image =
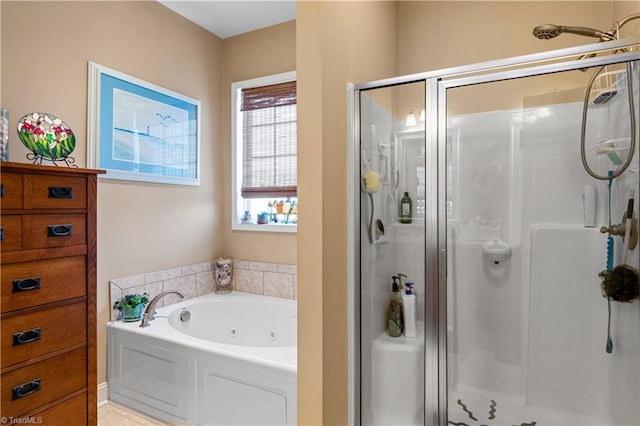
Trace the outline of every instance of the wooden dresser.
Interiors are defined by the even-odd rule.
[[[96,308],[96,198],[98,170],[0,162],[0,203],[1,287],[0,342],[1,388],[0,415],[15,423],[25,423],[49,425],[97,425]]]

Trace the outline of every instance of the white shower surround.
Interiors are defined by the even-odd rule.
[[[614,354],[605,354],[607,302],[600,294],[598,272],[606,267],[606,238],[597,228],[607,223],[607,183],[590,178],[581,166],[579,149],[581,102],[564,104],[457,116],[454,141],[454,209],[448,224],[448,285],[449,289],[448,330],[450,352],[449,379],[450,419],[460,421],[456,416],[456,398],[464,398],[475,411],[487,411],[490,399],[498,399],[503,421],[521,422],[563,421],[567,425],[617,425],[640,424],[640,304],[614,304],[612,319]],[[419,241],[412,241],[408,227],[385,225],[388,244],[366,244],[369,202],[363,193],[361,260],[361,280],[362,317],[361,378],[362,424],[380,425],[398,423],[421,424],[423,350],[385,337],[383,326],[391,274],[408,271],[420,296],[424,294],[424,271],[419,271],[425,252]],[[366,95],[361,97],[361,143],[375,166],[377,160],[376,139],[393,140],[392,130],[404,127]],[[500,235],[513,249],[512,259],[500,265],[488,264],[482,257],[483,234],[461,231],[461,218],[495,215],[500,217]],[[620,94],[604,107],[589,110],[590,137],[596,137],[592,126],[611,139],[628,133],[628,115],[624,113],[626,97]],[[615,180],[612,196],[613,223],[618,223],[626,206],[630,187],[634,187],[638,206],[638,147],[630,172]],[[584,228],[581,198],[584,184],[597,186],[596,228]],[[473,186],[474,173],[482,167],[499,175],[491,185]],[[389,376],[414,377],[404,382],[403,393],[389,386]],[[587,351],[592,355],[585,362],[573,362],[575,354]],[[629,254],[629,263],[638,268],[638,247]],[[376,209],[384,212],[382,194],[375,194]],[[621,239],[616,236],[616,263],[620,262]],[[611,116],[619,118],[614,127],[605,126]],[[554,297],[547,301],[548,291],[554,291]]]
[[[605,353],[607,303],[600,293],[598,273],[606,268],[606,235],[599,233],[599,226],[607,224],[607,183],[592,178],[584,172],[579,156],[580,120],[582,102],[530,108],[516,111],[500,111],[457,117],[458,126],[469,129],[466,142],[473,141],[475,131],[483,129],[482,123],[490,123],[496,144],[485,156],[490,159],[508,153],[504,162],[504,195],[513,199],[508,205],[514,225],[504,230],[502,236],[513,248],[513,258],[503,265],[494,265],[483,260],[480,254],[482,242],[461,238],[453,220],[449,253],[453,263],[448,276],[449,308],[449,365],[450,416],[454,421],[465,417],[455,402],[459,397],[479,411],[485,409],[490,399],[497,400],[505,421],[574,425],[637,424],[640,420],[637,400],[640,393],[640,365],[630,360],[640,358],[639,304],[613,304],[612,323],[614,354]],[[613,223],[618,223],[626,206],[630,187],[638,188],[637,173],[628,173],[614,181],[612,204]],[[626,95],[620,95],[606,107],[589,110],[591,123],[607,123],[609,115],[620,118],[615,129],[628,133],[628,115],[621,111],[626,104]],[[582,197],[583,185],[595,185],[597,192],[596,228],[583,227]],[[462,206],[485,211],[492,208],[492,197],[478,197],[472,184],[460,185],[457,198]],[[470,143],[460,143],[457,149],[475,162],[481,156]],[[616,265],[621,260],[622,241],[616,236]],[[629,254],[630,264],[638,266],[638,248]],[[461,162],[460,169],[475,169],[474,164]],[[638,168],[637,151],[631,169]],[[589,133],[587,140],[594,141],[595,133]]]

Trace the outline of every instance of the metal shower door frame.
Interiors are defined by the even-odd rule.
[[[447,93],[448,89],[544,75],[593,67],[636,61],[640,61],[640,50],[627,53],[620,53],[586,59],[568,60],[551,64],[537,65],[539,60],[518,64],[518,68],[506,71],[486,70],[481,74],[470,76],[460,76],[450,79],[440,79],[437,84],[438,109],[437,150],[438,161],[435,179],[438,181],[437,209],[438,213],[438,240],[438,254],[443,254],[437,258],[438,270],[438,279],[426,281],[427,293],[438,298],[437,338],[432,333],[430,341],[428,334],[426,343],[438,341],[438,359],[427,359],[427,365],[433,368],[438,364],[438,408],[436,413],[434,403],[425,398],[425,419],[431,419],[433,423],[427,421],[426,425],[446,426],[448,421],[447,374],[447,261],[446,257],[447,249],[446,241],[447,229],[446,206],[446,166],[447,154],[446,150],[447,134]],[[425,390],[435,388],[437,384],[425,382]],[[434,378],[425,371],[425,380],[429,379],[433,382]],[[636,39],[631,45],[637,46],[640,40]],[[437,289],[429,286],[437,281]],[[556,58],[560,60],[566,55],[562,54]],[[433,398],[433,390],[429,393]]]
[[[425,361],[424,389],[425,394],[424,424],[430,426],[447,426],[447,240],[446,191],[447,89],[535,76],[636,60],[640,60],[640,51],[611,54],[585,59],[572,59],[579,56],[618,50],[639,48],[640,38],[628,38],[621,40],[611,41],[527,55],[352,85],[347,88],[349,104],[348,183],[348,207],[349,229],[348,237],[349,355],[349,424],[360,425],[360,272],[360,157],[360,95],[362,91],[425,81],[425,105],[426,115],[425,138],[426,175],[425,242]]]

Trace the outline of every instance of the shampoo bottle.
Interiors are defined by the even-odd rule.
[[[413,283],[407,282],[405,285],[405,291],[403,295],[402,294],[403,304],[404,324],[405,336],[408,337],[413,338],[417,337],[416,314],[416,297],[413,291]]]
[[[392,291],[390,298],[387,321],[388,327],[388,332],[390,337],[398,337],[402,336],[403,326],[402,301],[397,282],[398,277],[394,276],[393,278]]]
[[[412,209],[412,201],[408,194],[408,192],[404,192],[404,195],[400,202],[400,216],[399,218],[401,223],[405,223],[407,224],[412,222],[412,217],[411,213]]]

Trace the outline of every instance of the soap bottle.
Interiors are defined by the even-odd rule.
[[[408,224],[412,222],[412,217],[411,213],[412,209],[412,201],[408,194],[408,192],[404,192],[404,196],[402,198],[400,202],[400,222]]]
[[[397,281],[398,277],[394,276],[393,278],[392,291],[390,298],[387,321],[388,325],[388,333],[390,337],[398,337],[402,336],[403,326],[402,301]]]
[[[413,290],[414,284],[410,282],[405,282],[405,291],[402,297],[403,302],[404,326],[405,336],[411,338],[417,337],[416,310],[416,297]]]

